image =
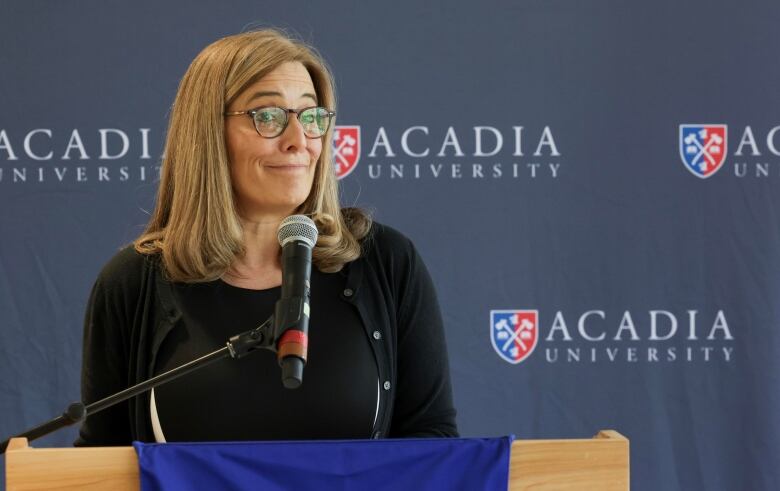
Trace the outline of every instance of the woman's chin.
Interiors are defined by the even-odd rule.
[[[295,196],[287,196],[271,199],[267,196],[262,197],[265,199],[255,201],[244,205],[239,205],[243,217],[247,219],[266,217],[270,215],[277,216],[288,216],[296,213],[307,198],[307,195]]]

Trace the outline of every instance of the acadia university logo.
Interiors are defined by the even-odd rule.
[[[347,176],[354,171],[360,159],[360,126],[342,126],[336,125],[334,133],[333,144],[334,162],[337,179],[341,179]]]
[[[569,364],[590,363],[642,363],[653,364],[696,363],[704,364],[729,363],[734,359],[734,339],[724,311],[706,313],[691,309],[684,312],[673,312],[665,310],[652,310],[644,312],[624,311],[620,313],[597,310],[590,310],[575,315],[558,310],[551,318],[545,319],[537,309],[490,310],[490,341],[498,356],[508,363],[517,364],[528,359],[535,352],[540,362]]]
[[[679,135],[680,155],[687,169],[699,178],[708,178],[717,172],[725,161],[727,145],[727,126],[722,124],[709,124],[705,125],[681,124],[679,128]]]
[[[98,183],[152,181],[158,180],[160,167],[159,159],[152,159],[150,152],[150,128],[139,128],[132,130],[114,128],[80,129],[76,128],[63,132],[57,132],[47,128],[37,128],[21,133],[0,127],[0,184],[31,184],[52,182],[65,184],[76,183]]]
[[[412,126],[399,128],[380,126],[367,132],[365,125],[337,126],[335,130],[333,143],[335,172],[339,180],[351,174],[365,176],[372,180],[436,180],[557,179],[563,168],[558,143],[550,126],[536,127],[512,126],[508,128],[499,128],[491,126],[447,127]],[[365,140],[361,144],[361,132]]]
[[[494,349],[501,358],[510,363],[515,364],[522,362],[532,353],[537,344],[538,336],[538,310],[490,310],[490,321],[491,341]]]

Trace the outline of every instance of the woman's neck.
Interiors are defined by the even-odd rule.
[[[223,276],[223,280],[229,284],[247,289],[265,289],[280,286],[282,278],[280,252],[280,248],[277,237],[278,224],[285,218],[284,216],[276,217],[264,216],[266,217],[248,219],[241,217],[245,255],[236,258],[231,266]]]

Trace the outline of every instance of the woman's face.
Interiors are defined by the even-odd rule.
[[[245,115],[225,117],[226,146],[230,162],[231,178],[239,213],[244,219],[259,220],[266,216],[284,216],[294,213],[310,194],[317,162],[322,149],[322,138],[306,138],[296,115],[288,114],[288,124],[282,134],[274,138],[263,138],[257,132],[251,118]],[[227,111],[243,111],[265,106],[276,106],[295,110],[318,105],[312,80],[306,68],[299,62],[289,62],[281,65],[250,86],[236,98]]]

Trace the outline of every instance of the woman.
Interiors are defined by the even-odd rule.
[[[82,399],[88,404],[223,346],[229,337],[257,326],[270,315],[280,292],[281,266],[276,230],[283,217],[305,213],[316,222],[320,235],[313,253],[309,353],[304,384],[297,390],[283,389],[273,352],[261,351],[238,360],[224,359],[85,420],[77,445],[125,445],[133,441],[180,441],[457,436],[441,317],[430,277],[411,243],[396,231],[373,222],[359,209],[340,209],[332,164],[331,143],[335,103],[332,79],[322,59],[310,47],[270,29],[223,38],[201,51],[183,77],[172,110],[155,213],[143,235],[107,263],[93,288],[86,316],[82,376]]]

